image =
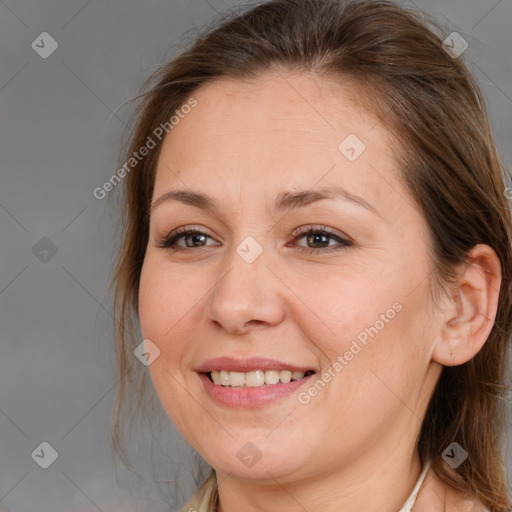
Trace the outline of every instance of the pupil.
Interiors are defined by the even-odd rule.
[[[204,237],[204,235],[198,234],[191,234],[193,235],[189,235],[189,239],[192,239],[192,243],[191,245],[187,244],[188,247],[193,246],[195,241],[197,241],[198,238],[203,237]]]
[[[319,242],[317,241],[315,242],[316,237],[321,238],[326,236],[323,234],[314,234],[309,236],[309,241],[312,241],[313,244],[318,243],[322,243],[321,241]]]

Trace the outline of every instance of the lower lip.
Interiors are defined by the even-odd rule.
[[[206,374],[198,374],[209,396],[217,403],[233,408],[249,408],[260,407],[277,401],[292,394],[300,387],[316,374],[312,374],[299,380],[286,383],[282,383],[267,385],[256,387],[232,387],[219,385],[215,385]]]

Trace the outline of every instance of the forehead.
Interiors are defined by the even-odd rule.
[[[155,187],[155,196],[173,187],[198,189],[215,196],[243,200],[261,193],[267,196],[273,190],[307,189],[333,184],[342,185],[356,194],[378,200],[383,193],[383,175],[388,182],[394,182],[396,172],[388,134],[368,111],[361,108],[356,87],[348,81],[330,79],[309,74],[272,71],[250,81],[231,78],[218,79],[202,86],[192,94],[198,105],[182,118],[164,140],[158,163]]]

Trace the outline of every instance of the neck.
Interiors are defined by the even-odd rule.
[[[249,512],[262,512],[280,510],[291,512],[303,512],[307,510],[322,510],[322,512],[338,512],[343,509],[352,512],[395,512],[401,508],[412,491],[420,475],[422,468],[418,452],[414,451],[413,456],[408,457],[398,450],[390,455],[388,450],[378,454],[373,447],[371,458],[360,458],[351,464],[334,471],[327,472],[297,481],[273,478],[257,482],[235,479],[225,474],[217,473],[219,500],[219,512],[231,512],[237,510],[243,510]]]

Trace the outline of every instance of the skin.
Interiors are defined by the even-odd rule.
[[[434,304],[429,292],[432,264],[426,252],[430,239],[424,217],[399,181],[390,134],[356,103],[358,90],[347,82],[273,70],[252,81],[219,79],[193,92],[198,104],[165,138],[158,162],[153,202],[170,190],[183,189],[207,193],[219,201],[216,213],[172,200],[162,202],[151,211],[149,240],[141,275],[139,300],[142,331],[162,352],[148,368],[164,409],[185,438],[217,472],[221,511],[311,510],[364,512],[397,512],[411,492],[422,469],[415,443],[431,394],[443,366],[461,364],[472,358],[486,341],[494,320],[501,276],[498,258],[488,246],[477,245],[469,255],[471,264],[460,267],[459,286]],[[257,409],[234,409],[218,405],[209,398],[194,368],[213,356],[266,357],[318,369],[318,378],[346,351],[359,333],[376,322],[397,301],[403,307],[307,405],[299,404],[297,394]],[[265,210],[282,191],[314,190],[336,183],[369,202],[378,213],[339,198],[323,200],[273,215]],[[413,511],[470,510],[458,495],[442,500],[448,490],[430,474]],[[208,236],[199,240],[183,237],[177,241],[180,251],[158,247],[159,242],[179,226],[196,226]],[[346,247],[333,238],[292,238],[298,226],[324,227],[354,242]],[[352,163],[337,148],[350,133],[365,142],[366,150]],[[246,237],[253,237],[261,246],[263,253],[250,265],[235,250]],[[250,469],[241,463],[236,453],[250,441],[263,455]]]

